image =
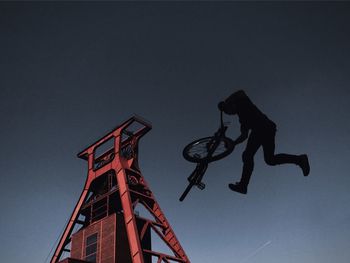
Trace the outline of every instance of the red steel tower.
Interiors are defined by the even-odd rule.
[[[87,148],[78,154],[79,158],[86,160],[88,164],[88,173],[84,188],[52,257],[50,263],[82,263],[86,262],[101,263],[150,263],[155,262],[160,263],[181,262],[186,263],[190,262],[165,216],[141,173],[138,164],[138,145],[140,138],[152,128],[150,124],[138,117],[132,117]],[[157,252],[152,249],[152,235],[156,235],[169,249],[171,253]],[[135,209],[136,206],[141,206],[149,212],[151,218],[140,217]],[[71,256],[62,260],[62,252],[68,252]]]

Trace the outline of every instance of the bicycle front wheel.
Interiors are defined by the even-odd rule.
[[[234,143],[232,139],[225,137],[215,138],[217,137],[206,137],[194,141],[186,146],[183,151],[183,155],[186,160],[197,163],[204,162],[208,163],[214,161],[224,158],[232,152],[234,148]]]

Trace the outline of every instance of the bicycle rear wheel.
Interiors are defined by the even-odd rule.
[[[218,160],[224,158],[232,152],[234,148],[234,143],[232,139],[225,137],[215,138],[217,137],[206,137],[194,141],[189,144],[184,148],[183,153],[183,157],[188,161],[197,163],[204,162],[210,162]]]

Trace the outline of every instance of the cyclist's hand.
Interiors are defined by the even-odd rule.
[[[224,101],[220,101],[222,102],[219,102],[217,106],[219,107],[217,108],[221,111],[224,111],[225,102]]]
[[[225,141],[224,145],[226,149],[229,149],[230,145],[231,146],[228,141]],[[236,144],[234,141],[233,148],[234,149],[236,145]]]

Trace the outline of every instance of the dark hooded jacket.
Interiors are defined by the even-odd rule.
[[[234,93],[228,97],[225,101],[224,111],[230,112],[235,107],[241,126],[241,131],[246,131],[250,130],[255,131],[276,131],[276,124],[272,121],[256,107],[245,93],[245,92],[241,90]]]

